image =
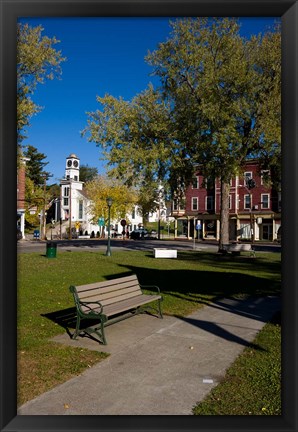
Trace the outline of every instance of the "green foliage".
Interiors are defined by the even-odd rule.
[[[29,124],[30,118],[41,110],[41,107],[37,106],[31,98],[35,90],[38,83],[43,84],[47,79],[51,80],[57,77],[61,74],[60,63],[66,59],[61,56],[61,51],[56,51],[54,47],[59,41],[55,37],[51,38],[42,35],[43,28],[41,26],[31,27],[27,24],[18,24],[17,29],[17,122],[18,142],[20,143],[24,138],[24,130]]]
[[[88,164],[86,165],[81,165],[80,168],[80,181],[85,182],[85,183],[88,182],[92,181],[94,178],[98,176],[98,169],[95,167],[89,167]]]
[[[26,177],[25,184],[25,192],[26,208],[25,217],[26,223],[26,227],[34,227],[39,225],[39,218],[38,214],[44,206],[44,193],[42,188],[34,184],[34,182],[28,177]]]
[[[103,354],[59,346],[49,339],[66,331],[46,317],[48,314],[75,307],[69,289],[69,285],[79,285],[135,273],[142,284],[159,285],[164,299],[162,309],[167,314],[185,316],[219,296],[241,297],[251,295],[261,296],[280,293],[280,274],[281,268],[280,253],[258,254],[257,259],[244,258],[231,260],[219,259],[217,254],[197,252],[179,252],[177,260],[154,260],[151,253],[140,251],[113,251],[113,255],[107,258],[103,252],[61,252],[58,245],[57,258],[50,260],[39,253],[23,253],[18,256],[18,365],[19,381],[18,385],[19,403],[23,403],[79,373],[85,368],[104,357]],[[279,370],[273,356],[270,370],[274,369],[273,380]],[[265,339],[260,344],[265,344]]]
[[[193,411],[195,415],[281,415],[281,330],[280,321],[267,323],[257,336],[253,342],[259,349],[252,347],[246,348],[227,371],[225,378],[204,400],[195,407]]]
[[[228,212],[229,180],[239,172],[249,157],[259,157],[261,167],[275,167],[275,174],[279,173],[280,160],[281,124],[280,82],[281,78],[281,37],[279,28],[248,40],[240,37],[238,21],[233,18],[186,18],[172,22],[172,35],[166,42],[160,43],[157,50],[147,55],[146,60],[154,69],[153,74],[160,78],[161,86],[157,90],[151,86],[128,102],[109,95],[98,99],[102,109],[88,114],[88,125],[82,133],[101,147],[113,175],[148,191],[156,181],[169,181],[172,192],[183,194],[186,186],[192,179],[195,163],[199,163],[205,177],[219,177],[222,184],[221,221],[220,244],[228,242]]]
[[[60,188],[59,184],[56,184],[56,183],[49,186],[47,186],[47,191],[49,195],[50,199],[59,198],[60,198]]]
[[[169,144],[171,140],[169,136],[168,119],[168,111],[158,92],[150,86],[147,90],[137,96],[130,102],[126,102],[121,98],[117,99],[110,95],[96,98],[104,109],[89,114],[88,125],[81,134],[88,136],[88,140],[94,142],[103,149],[105,158],[108,162],[109,172],[111,176],[125,181],[129,185],[136,185],[147,188],[152,185],[158,184],[158,180],[163,179],[166,172],[165,160],[169,158],[171,150]]]
[[[44,154],[37,151],[39,150],[33,146],[28,145],[24,152],[24,156],[29,159],[26,163],[26,177],[32,180],[35,185],[40,187],[44,185],[45,180],[49,180],[50,174],[44,171],[44,167],[49,163],[43,161],[48,157]]]
[[[229,241],[229,210],[228,203],[230,179],[241,170],[249,157],[260,157],[260,165],[269,167],[280,164],[280,144],[281,108],[280,97],[281,63],[280,31],[268,33],[263,37],[253,37],[250,41],[240,37],[238,24],[235,19],[221,18],[210,19],[194,18],[177,21],[173,25],[172,37],[155,51],[147,56],[149,63],[154,66],[155,74],[161,78],[163,90],[171,105],[177,140],[183,149],[184,159],[199,163],[202,172],[205,177],[211,176],[220,178],[222,186],[221,197],[221,213],[220,248]],[[189,171],[182,165],[179,171],[174,170],[174,179],[189,181]]]
[[[110,214],[111,220],[115,219],[118,220],[125,217],[133,208],[136,203],[137,199],[136,193],[131,189],[121,183],[120,181],[103,176],[98,176],[90,182],[86,184],[86,190],[88,197],[92,200],[89,211],[94,217],[93,219],[96,224],[99,217],[104,217],[106,224],[108,220],[108,213],[107,198],[112,198],[112,205],[110,209]]]

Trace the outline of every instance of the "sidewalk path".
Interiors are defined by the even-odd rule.
[[[162,320],[148,315],[139,315],[108,327],[106,332],[108,345],[104,346],[86,337],[73,342],[66,334],[54,338],[56,342],[112,353],[109,357],[78,376],[25,404],[19,408],[18,415],[192,415],[192,407],[207,395],[213,387],[217,385],[224,376],[226,370],[243,350],[255,337],[258,332],[280,307],[280,299],[276,297],[270,297],[263,299],[238,300],[224,299],[204,307],[191,315],[183,319],[167,316]]]

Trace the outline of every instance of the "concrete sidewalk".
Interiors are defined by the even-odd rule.
[[[192,415],[192,407],[204,398],[223,378],[226,370],[243,350],[247,347],[264,325],[281,307],[279,297],[269,297],[264,299],[237,300],[225,299],[204,307],[195,313],[183,319],[165,316],[163,320],[147,315],[138,315],[110,326],[106,330],[108,345],[104,346],[86,337],[73,342],[66,333],[53,339],[57,342],[112,353],[109,357],[78,376],[25,404],[19,408],[18,415]]]

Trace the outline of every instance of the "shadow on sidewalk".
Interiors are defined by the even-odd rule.
[[[236,343],[245,347],[250,347],[257,350],[262,351],[266,351],[261,346],[251,343],[240,337],[224,329],[219,325],[212,322],[185,317],[184,318],[177,316],[177,318],[183,321],[199,328],[209,333],[221,338],[230,342]]]

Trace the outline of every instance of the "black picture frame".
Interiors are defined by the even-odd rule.
[[[297,144],[298,122],[297,102],[298,98],[297,89],[298,6],[296,1],[278,0],[201,0],[178,1],[172,0],[137,0],[133,1],[119,0],[79,0],[25,1],[0,0],[1,56],[1,103],[0,192],[1,196],[0,225],[0,273],[1,277],[0,350],[1,355],[0,372],[0,423],[1,431],[116,431],[120,430],[161,431],[169,430],[232,431],[279,431],[288,432],[297,430],[297,318],[297,235],[298,157]],[[16,192],[16,83],[15,72],[16,50],[16,24],[18,17],[32,17],[43,16],[123,16],[148,16],[277,16],[282,18],[282,59],[283,63],[282,82],[282,194],[283,198],[282,295],[282,416],[274,416],[151,416],[17,416],[16,392],[17,384],[16,344],[17,336],[16,314],[17,296],[17,276],[15,230]]]

